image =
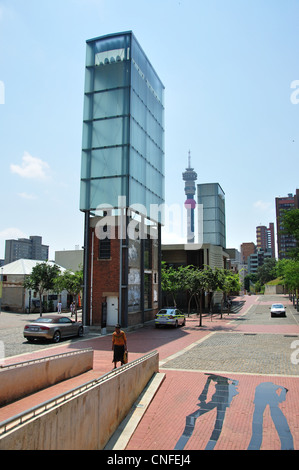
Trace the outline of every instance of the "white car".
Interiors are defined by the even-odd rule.
[[[184,326],[185,324],[185,316],[180,310],[173,307],[171,308],[165,308],[160,310],[155,316],[155,327],[157,327],[161,325],[168,325],[172,326],[177,327],[180,325]]]
[[[281,316],[286,317],[286,310],[283,304],[277,303],[273,304],[272,305],[270,308],[271,313],[271,317]]]

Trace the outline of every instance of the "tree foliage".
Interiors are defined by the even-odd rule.
[[[172,266],[167,266],[164,261],[162,264],[161,278],[162,288],[166,295],[170,295],[174,306],[176,306],[176,295],[180,292],[187,292],[189,297],[188,308],[188,315],[190,311],[191,300],[195,299],[197,310],[200,316],[200,325],[201,327],[202,303],[202,299],[206,292],[210,295],[209,309],[212,310],[212,301],[213,293],[217,291],[223,291],[223,297],[232,292],[239,291],[241,286],[238,274],[236,274],[224,269],[216,268],[212,269],[210,266],[206,266],[204,270],[193,266],[179,266],[177,269]],[[222,316],[222,308],[221,313]]]
[[[259,266],[257,270],[257,280],[261,283],[259,284],[263,285],[277,277],[277,262],[275,258],[269,258],[265,260],[263,265]]]
[[[283,278],[284,285],[291,291],[298,291],[299,287],[299,260],[289,259],[283,259],[278,262],[278,275]]]
[[[292,209],[283,211],[280,222],[283,228],[281,233],[293,236],[296,242],[296,247],[288,251],[288,255],[290,258],[299,260],[299,209]]]
[[[75,315],[77,320],[77,297],[80,293],[82,289],[83,281],[83,269],[74,273],[68,270],[65,271],[56,278],[55,283],[55,290],[58,292],[65,290],[75,298]]]
[[[40,316],[42,316],[42,299],[43,293],[47,291],[51,291],[55,289],[55,280],[58,276],[60,272],[59,268],[56,264],[52,265],[48,263],[44,262],[45,263],[40,263],[33,267],[31,274],[25,279],[24,283],[24,287],[33,291],[38,292],[40,301]]]

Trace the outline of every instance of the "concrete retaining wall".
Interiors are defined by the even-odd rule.
[[[266,285],[265,288],[265,295],[283,294],[284,293],[284,289],[282,285]]]
[[[98,450],[103,449],[110,438],[130,410],[134,403],[149,381],[158,370],[159,357],[157,351],[122,367],[102,377],[92,385],[87,383],[86,390],[79,392],[75,391],[74,396],[35,417],[30,418],[23,424],[26,416],[19,416],[0,424],[0,449],[5,450]],[[13,427],[17,421],[19,425]],[[29,410],[32,414],[35,410]]]
[[[29,361],[25,363],[21,363],[0,368],[0,406],[10,403],[16,400],[50,386],[62,381],[83,373],[93,368],[93,349],[86,349],[48,357],[34,361]]]

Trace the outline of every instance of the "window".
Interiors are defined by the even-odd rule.
[[[100,240],[99,247],[99,259],[110,259],[111,257],[111,240],[108,238],[104,238],[106,239]]]
[[[144,307],[145,309],[153,307],[152,306],[152,278],[151,274],[147,273],[145,273],[144,276]]]

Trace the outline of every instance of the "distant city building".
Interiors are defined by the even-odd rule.
[[[5,258],[4,265],[8,264],[20,259],[26,259],[46,261],[48,260],[49,252],[49,246],[42,244],[42,237],[38,236],[30,236],[29,239],[21,238],[17,240],[11,239],[5,241]]]
[[[254,243],[252,242],[245,242],[241,244],[241,261],[243,264],[247,264],[248,257],[252,254],[254,254],[256,250],[256,247]]]
[[[227,268],[236,272],[239,272],[240,268],[241,260],[241,255],[239,251],[237,249],[233,248],[226,248],[226,252],[229,256],[228,260],[227,261]]]
[[[55,263],[72,272],[80,271],[83,267],[83,255],[84,253],[82,249],[74,249],[76,250],[71,250],[55,251]]]
[[[256,253],[250,254],[247,260],[248,266],[248,274],[255,274],[257,271],[258,267],[262,266],[266,260],[267,259],[272,258],[272,255],[270,251],[257,250]]]
[[[270,223],[268,227],[264,226],[260,226],[256,227],[256,241],[257,249],[258,249],[269,252],[271,251],[273,259],[274,257],[275,259],[275,242],[274,227],[274,223]]]
[[[296,189],[296,194],[294,195],[290,193],[285,197],[278,197],[275,199],[276,209],[276,216],[277,236],[278,254],[278,258],[281,259],[288,258],[288,251],[296,247],[296,242],[295,238],[287,234],[282,233],[283,227],[281,221],[282,213],[287,210],[295,209],[299,209],[299,189]]]
[[[203,243],[205,244],[218,245],[225,249],[226,247],[226,234],[225,211],[225,194],[221,187],[218,183],[208,183],[204,184],[198,184],[197,187],[198,195],[197,193],[198,203],[203,205]]]
[[[196,193],[196,187],[195,182],[197,179],[197,174],[191,166],[191,155],[189,150],[188,167],[182,176],[185,183],[185,194],[186,196],[185,207],[187,210],[187,243],[194,243],[195,239],[194,226],[194,212],[196,205],[196,201],[194,200],[194,196]]]
[[[3,281],[2,288],[2,303],[1,305],[2,311],[8,311],[24,313],[32,313],[40,311],[39,304],[40,302],[39,295],[36,291],[24,288],[24,282],[27,276],[31,276],[32,270],[41,262],[38,260],[24,259],[20,259],[8,264],[7,264],[1,269]],[[47,303],[53,312],[57,311],[57,304],[59,299],[61,300],[63,309],[69,308],[71,297],[65,289],[64,291],[57,293],[44,291],[42,298],[42,301]],[[64,267],[58,266],[61,273],[65,271]],[[54,262],[48,261],[49,266],[53,266]]]

